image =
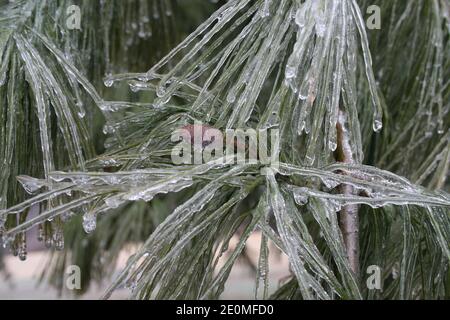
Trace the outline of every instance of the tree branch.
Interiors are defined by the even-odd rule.
[[[348,259],[352,270],[358,277],[359,273],[359,228],[358,205],[345,205],[339,213],[339,222],[347,252]],[[346,115],[344,111],[340,110],[337,125],[337,140],[338,144],[335,155],[337,161],[350,164],[355,163],[350,146],[350,140],[345,125],[346,119]],[[352,186],[348,185],[341,185],[340,190],[341,194],[349,196],[355,193]]]

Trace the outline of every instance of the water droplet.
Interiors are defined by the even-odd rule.
[[[104,80],[104,84],[106,87],[110,87],[114,84],[114,80],[112,79],[111,75],[108,75]]]
[[[302,7],[297,10],[295,17],[295,23],[301,28],[303,28],[305,26],[306,22],[306,16],[305,3]]]
[[[55,249],[59,251],[62,251],[64,248],[64,240],[62,237],[61,239],[57,239],[59,240],[55,242]]]
[[[329,141],[329,149],[334,152],[337,148],[337,143],[333,141]]]
[[[45,240],[45,247],[47,248],[51,248],[53,244],[53,241],[51,237],[47,236]]]
[[[326,26],[325,28],[325,24],[319,23],[321,24],[316,24],[316,33],[318,37],[323,37],[325,32]]]
[[[140,88],[137,84],[133,83],[130,83],[129,86],[131,91],[136,93],[137,92],[141,89]]]
[[[291,66],[287,66],[286,68],[285,75],[286,79],[291,79],[295,77],[296,77],[296,68]]]
[[[322,180],[325,186],[329,189],[333,189],[339,185],[340,184],[339,182],[335,180],[327,179],[323,178]]]
[[[28,194],[34,194],[38,191],[45,186],[45,182],[42,181],[38,179],[26,176],[18,176],[17,179]]]
[[[373,131],[377,132],[381,131],[381,130],[383,126],[382,122],[383,121],[375,119],[377,120],[374,120],[373,125]]]
[[[305,205],[308,201],[308,196],[301,192],[302,187],[299,190],[294,193],[294,199],[297,204],[303,206],[301,205]]]
[[[90,233],[94,231],[96,228],[97,218],[95,213],[88,212],[83,215],[83,228],[86,233]]]
[[[236,93],[234,89],[232,89],[227,96],[226,100],[227,100],[228,103],[234,103],[236,99]]]
[[[38,227],[38,234],[37,239],[40,243],[41,242],[44,240],[44,229],[42,224],[41,223]]]
[[[14,239],[13,237],[7,235],[3,235],[2,239],[1,240],[3,248],[7,248],[11,243]]]
[[[159,98],[163,97],[166,93],[166,89],[165,85],[162,85],[158,87],[156,93],[156,94]]]
[[[264,4],[260,11],[260,16],[263,18],[270,16],[270,4],[271,0],[265,0]]]
[[[106,134],[111,134],[115,132],[115,130],[114,126],[109,125],[105,125],[103,128],[103,133]]]

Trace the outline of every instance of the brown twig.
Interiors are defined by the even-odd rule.
[[[339,213],[339,222],[345,245],[350,266],[355,275],[359,276],[359,228],[358,205],[345,205]],[[345,126],[346,118],[346,114],[340,109],[337,125],[337,139],[338,145],[335,154],[337,161],[350,164],[355,163],[350,146],[350,140]],[[347,196],[354,194],[353,186],[348,185],[340,185],[340,193]]]

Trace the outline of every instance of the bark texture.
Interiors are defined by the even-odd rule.
[[[347,254],[351,268],[355,275],[359,276],[359,226],[358,205],[347,205],[343,207],[339,213],[339,222],[347,252]],[[337,126],[337,137],[338,143],[336,153],[336,159],[341,162],[350,164],[355,163],[350,146],[349,136],[345,125],[346,115],[341,109],[339,116]],[[354,190],[352,186],[348,185],[341,185],[340,190],[341,194],[348,195],[354,194]]]

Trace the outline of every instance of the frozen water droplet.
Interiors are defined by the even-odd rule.
[[[326,20],[323,13],[317,13],[315,19],[315,25],[316,35],[319,37],[323,37],[325,36],[326,28]]]
[[[318,37],[323,37],[325,32],[326,26],[325,28],[325,24],[316,24],[316,33]]]
[[[136,93],[137,92],[140,90],[139,86],[134,83],[130,83],[129,86],[131,91]]]
[[[159,98],[163,97],[166,93],[166,89],[164,85],[162,85],[158,87],[156,93],[156,94]]]
[[[340,184],[339,183],[339,182],[335,180],[327,179],[322,179],[323,182],[328,189],[333,189]]]
[[[21,261],[25,261],[27,257],[27,247],[25,237],[23,234],[21,237],[22,238],[20,244],[19,243],[18,254],[19,258]]]
[[[47,237],[45,240],[45,247],[47,248],[51,248],[53,244],[53,241],[51,237]]]
[[[329,141],[329,149],[334,152],[337,148],[337,143],[333,141]]]
[[[94,231],[96,228],[97,218],[95,213],[88,212],[83,215],[83,228],[86,233],[90,233]]]
[[[38,191],[45,186],[45,182],[42,181],[38,179],[26,176],[18,176],[17,179],[28,194],[34,194]]]
[[[310,155],[306,155],[305,158],[305,164],[309,166],[312,166],[314,164],[315,160],[315,156],[314,155],[308,156]]]
[[[376,119],[375,121],[374,119],[373,126],[373,131],[378,132],[381,130],[383,125],[381,120]]]
[[[119,197],[114,197],[114,196],[105,199],[105,202],[108,207],[112,209],[119,207],[123,202]]]
[[[114,80],[110,78],[105,78],[104,80],[104,84],[106,87],[110,87],[114,84]]]
[[[228,94],[226,99],[228,103],[234,103],[236,99],[236,93],[234,89],[234,88],[228,93],[230,94]]]
[[[330,219],[330,212],[340,212],[342,209],[342,205],[340,202],[331,200],[328,200],[326,204],[329,209],[330,210],[326,210],[326,215],[327,219]]]
[[[306,204],[307,204],[308,200],[308,196],[302,192],[301,191],[302,188],[299,189],[299,190],[294,193],[294,199],[297,204],[302,206]]]
[[[171,96],[169,95],[167,96],[162,99],[157,99],[154,103],[154,107],[157,108],[161,108],[165,105],[171,100]]]
[[[64,249],[64,237],[63,232],[59,227],[55,232],[53,236],[54,245],[56,250],[60,251]]]
[[[301,28],[303,28],[305,26],[306,22],[306,16],[305,3],[302,7],[297,10],[295,17],[295,23]]]
[[[2,239],[1,240],[3,248],[7,248],[11,243],[14,239],[14,237],[6,235],[3,235]]]
[[[393,279],[397,279],[399,276],[399,268],[397,263],[393,266],[392,271],[392,277]]]
[[[260,16],[263,18],[270,16],[270,4],[271,0],[265,0],[264,3],[264,4],[260,11]]]
[[[5,84],[6,80],[6,72],[5,72],[1,74],[0,75],[0,86],[3,86]]]
[[[37,239],[40,243],[41,242],[44,240],[44,229],[42,224],[38,226],[38,234]]]
[[[109,125],[105,125],[103,128],[103,133],[106,134],[111,134],[115,132],[115,128],[113,126]]]
[[[296,77],[296,68],[291,66],[287,66],[286,68],[285,75],[286,79],[291,79]]]
[[[298,135],[302,135],[303,130],[305,129],[306,123],[304,120],[301,120],[299,123],[298,128],[298,132],[297,130]]]
[[[78,108],[78,118],[79,116],[82,120],[86,115],[86,110],[84,109],[83,102],[79,101],[75,104]]]
[[[57,239],[59,240],[55,242],[55,249],[59,251],[62,251],[64,248],[64,239]]]

